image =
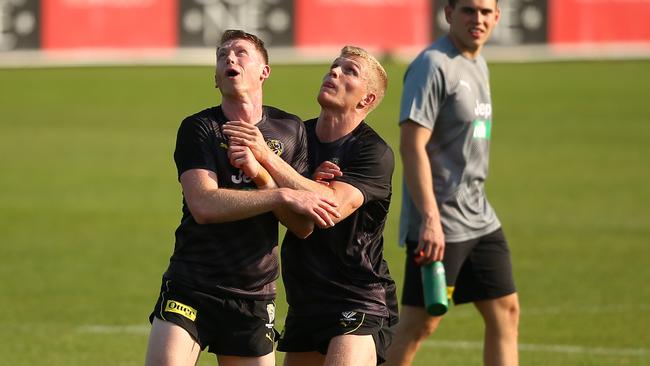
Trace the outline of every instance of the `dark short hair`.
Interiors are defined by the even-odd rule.
[[[269,62],[268,52],[263,41],[258,37],[250,33],[248,33],[242,30],[226,30],[222,35],[219,45],[217,49],[226,42],[232,40],[237,39],[241,39],[246,40],[252,43],[255,47],[262,55],[266,64],[270,63]]]
[[[455,6],[457,2],[457,0],[448,0],[448,5],[452,7],[452,8],[455,7]],[[498,3],[498,0],[495,1]]]

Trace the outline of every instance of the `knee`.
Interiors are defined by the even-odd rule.
[[[520,307],[516,297],[514,297],[504,302],[500,308],[501,315],[496,317],[501,321],[497,321],[500,323],[499,326],[502,330],[511,334],[517,336],[518,332],[520,313]]]
[[[442,317],[432,317],[421,307],[409,306],[407,305],[402,308],[402,312],[400,314],[400,319],[398,323],[394,341],[398,343],[405,342],[421,342],[431,335],[436,329],[441,321]]]
[[[506,304],[504,312],[510,323],[512,323],[516,326],[518,326],[520,314],[520,308],[519,303],[516,297],[513,298],[515,299],[513,299]]]
[[[519,322],[520,308],[516,293],[496,300],[485,302],[478,306],[488,328],[501,333],[517,333]]]
[[[430,317],[423,322],[422,322],[417,331],[416,337],[420,340],[424,340],[434,333],[438,326],[441,320],[441,317]]]

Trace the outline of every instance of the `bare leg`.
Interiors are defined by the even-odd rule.
[[[485,324],[484,357],[484,366],[518,366],[518,338],[519,308],[518,295],[515,293],[496,299],[476,302],[475,305],[483,317]]]
[[[391,345],[388,351],[386,366],[410,366],[422,342],[434,332],[442,319],[442,317],[432,317],[421,307],[404,305],[401,310],[399,323],[397,325],[396,332]]]
[[[154,318],[149,338],[148,347],[145,363],[146,366],[192,366],[196,364],[200,353],[200,347],[187,331],[179,326],[173,323]]]
[[[284,366],[322,366],[325,361],[325,356],[317,352],[287,352],[284,361]]]
[[[324,366],[377,366],[376,347],[374,341],[371,335],[343,335],[332,338],[329,344]]]

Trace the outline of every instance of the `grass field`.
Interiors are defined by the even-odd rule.
[[[157,296],[159,281],[173,247],[173,232],[179,220],[181,198],[172,157],[177,126],[184,116],[219,102],[209,67],[0,69],[0,365],[142,365],[149,326],[146,319]],[[491,65],[495,124],[488,194],[503,223],[511,245],[522,308],[520,336],[522,365],[650,365],[650,227],[650,121],[648,110],[650,62],[646,61]],[[419,354],[415,365],[481,365],[482,324],[472,306],[455,307]],[[266,88],[265,101],[307,118],[318,113],[315,94],[325,66],[276,66]],[[397,151],[398,130],[396,124],[404,65],[391,64],[387,67],[392,83],[383,105],[371,115],[371,122]],[[401,185],[401,164],[398,160],[390,220],[385,234],[387,258],[396,281],[401,285],[403,254],[396,244]],[[281,327],[286,309],[280,286],[277,326]],[[213,355],[204,354],[199,365],[215,365]]]

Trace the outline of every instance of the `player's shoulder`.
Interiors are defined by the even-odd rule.
[[[264,105],[263,110],[268,119],[275,120],[280,120],[287,121],[291,123],[302,123],[302,120],[296,115],[285,111],[276,107]]]
[[[304,124],[305,128],[308,132],[309,133],[315,133],[315,130],[317,122],[317,118],[313,118],[305,120],[303,124]]]
[[[382,155],[388,154],[392,156],[393,154],[392,150],[390,146],[381,136],[381,135],[366,122],[364,121],[355,132],[356,140],[366,148],[373,150]]]
[[[421,51],[412,63],[413,67],[417,66],[424,67],[429,69],[434,68],[445,68],[453,59],[459,55],[457,50],[447,35],[440,38],[428,47]]]
[[[206,108],[200,111],[192,114],[184,118],[181,122],[181,127],[185,126],[186,127],[192,125],[192,126],[201,125],[206,125],[215,122],[219,119],[222,114],[219,106]]]
[[[378,143],[382,145],[388,145],[385,141],[377,131],[371,126],[367,120],[364,120],[354,132],[364,141],[368,141],[372,143]]]
[[[317,122],[318,118],[314,117],[315,118],[311,118],[304,121],[304,124],[307,125],[313,125],[315,126]]]

